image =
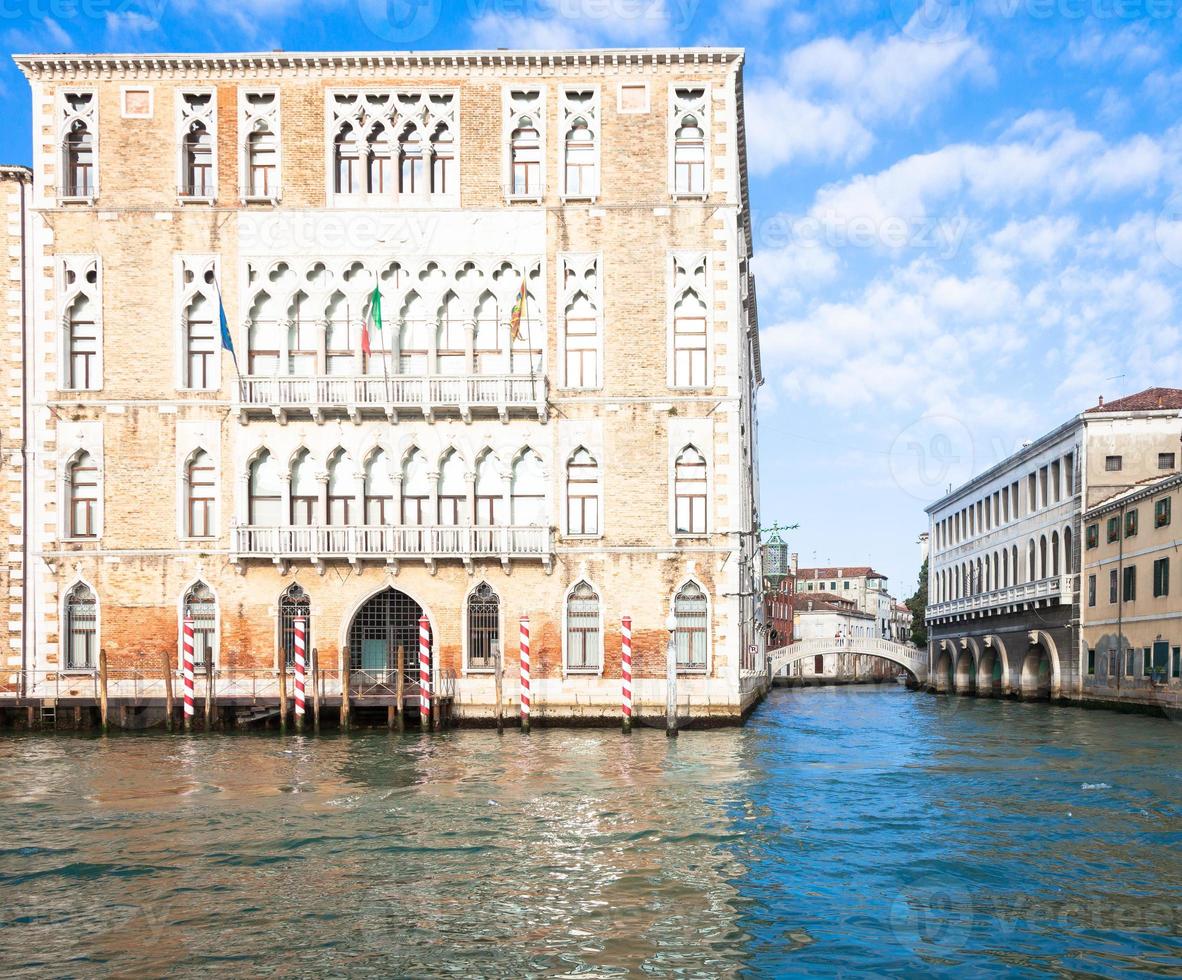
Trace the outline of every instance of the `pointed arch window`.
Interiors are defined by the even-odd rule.
[[[366,525],[388,525],[394,523],[394,482],[388,470],[388,459],[384,450],[377,450],[367,460],[364,472],[364,491],[365,521]]]
[[[353,372],[359,342],[349,302],[339,291],[333,296],[328,309],[325,339],[325,364],[327,374],[333,376],[349,375]]]
[[[431,193],[437,195],[447,194],[457,189],[455,169],[456,165],[455,146],[451,130],[445,125],[441,124],[431,137]]]
[[[212,457],[205,450],[198,450],[190,459],[187,469],[185,481],[185,491],[187,496],[186,511],[186,535],[195,538],[215,537],[214,509],[216,489],[215,480],[215,469]]]
[[[571,457],[567,465],[567,533],[571,535],[599,535],[600,472],[597,460],[584,448],[580,447]]]
[[[598,191],[595,138],[586,120],[581,117],[577,117],[568,131],[565,140],[565,194],[569,197],[594,197]]]
[[[84,451],[76,455],[67,470],[67,535],[72,538],[95,538],[98,533],[99,478],[98,469],[92,456]]]
[[[344,450],[339,448],[330,457],[327,477],[327,524],[334,526],[346,526],[353,523],[354,494]]]
[[[356,132],[351,124],[346,123],[341,128],[334,141],[335,193],[345,195],[357,194],[361,189],[361,171],[360,148]]]
[[[212,198],[214,194],[213,143],[211,135],[203,122],[196,121],[192,123],[184,138],[182,165],[183,169],[182,196],[198,198]]]
[[[216,659],[217,615],[216,602],[210,589],[204,582],[198,581],[185,594],[183,602],[183,618],[193,620],[193,661],[195,667],[213,666]]]
[[[290,523],[294,526],[311,526],[318,523],[318,509],[319,488],[309,450],[303,449],[297,455],[293,461],[291,469],[290,492]]]
[[[476,309],[474,344],[475,370],[480,374],[493,374],[502,373],[505,369],[505,360],[501,345],[499,308],[496,298],[490,293],[484,293]]]
[[[248,525],[279,525],[282,521],[282,510],[279,469],[269,451],[263,450],[250,465],[248,495]]]
[[[290,320],[288,328],[288,373],[293,376],[311,376],[316,373],[317,351],[319,343],[315,321],[309,309],[308,298],[302,291],[295,296],[289,312]]]
[[[687,291],[676,304],[674,312],[674,372],[673,384],[678,387],[704,387],[707,382],[707,326],[705,305],[693,291]]]
[[[503,523],[505,483],[501,470],[500,462],[492,452],[486,452],[477,464],[475,493],[476,501],[475,524],[479,526],[495,526]]]
[[[471,670],[485,670],[494,668],[501,647],[500,634],[500,598],[487,582],[481,582],[469,595],[467,603],[467,667]]]
[[[248,195],[254,198],[272,198],[278,195],[278,144],[274,133],[265,126],[248,135],[246,148],[248,179]]]
[[[408,457],[403,468],[401,511],[401,524],[420,526],[427,524],[430,494],[430,483],[426,455],[420,450],[414,450]]]
[[[295,659],[295,619],[304,618],[305,658],[309,656],[312,647],[311,636],[310,597],[298,583],[292,583],[281,595],[279,605],[279,628],[285,666],[293,668]]]
[[[81,295],[74,302],[67,313],[66,334],[67,360],[66,387],[70,389],[95,390],[99,388],[98,355],[98,332],[92,304],[89,297]]]
[[[79,582],[70,589],[66,596],[64,608],[65,617],[64,630],[64,661],[67,670],[89,670],[94,668],[96,660],[97,602],[95,595],[86,584]]]
[[[707,468],[705,458],[692,446],[687,446],[679,455],[675,464],[675,529],[676,533],[697,534],[707,534]]]
[[[412,292],[400,312],[399,335],[399,372],[403,374],[424,375],[428,373],[429,335],[424,301],[417,294]]]
[[[545,511],[545,481],[541,459],[534,451],[526,449],[513,465],[511,488],[511,522],[517,526],[543,526],[547,523]]]
[[[186,388],[196,390],[212,390],[215,386],[215,370],[218,347],[214,327],[214,316],[212,306],[206,297],[199,293],[193,299],[185,313],[184,336],[184,383]]]
[[[368,139],[367,183],[369,194],[385,194],[392,193],[394,189],[393,172],[393,153],[389,133],[385,126],[378,124],[373,128]]]
[[[678,670],[705,670],[707,662],[708,602],[705,592],[695,583],[687,582],[674,597],[675,632],[674,637]]]
[[[536,197],[541,195],[541,154],[540,135],[530,116],[522,116],[519,127],[512,132],[511,137],[512,194],[516,196]]]
[[[465,320],[459,299],[454,292],[448,292],[440,307],[436,327],[436,351],[437,371],[441,374],[452,376],[466,374],[466,341]]]
[[[468,490],[464,462],[457,452],[450,450],[441,462],[438,483],[438,523],[443,526],[460,526],[469,524],[468,503]]]
[[[565,313],[565,322],[566,386],[574,388],[599,388],[599,336],[597,311],[589,299],[580,292],[567,307]]]
[[[675,194],[705,194],[705,141],[703,131],[695,115],[687,114],[680,121],[680,125],[675,134],[674,153],[674,180]]]
[[[65,180],[64,195],[70,197],[88,197],[93,195],[95,190],[94,173],[94,138],[86,123],[77,119],[72,125],[66,137],[64,148]]]
[[[405,195],[413,195],[425,191],[423,148],[419,131],[413,124],[403,130],[399,140],[399,193]]]
[[[594,671],[600,668],[602,653],[602,620],[599,596],[586,581],[579,581],[569,594],[566,603],[566,646],[567,669],[573,671]]]
[[[248,331],[248,374],[255,376],[276,374],[278,370],[280,339],[278,316],[275,300],[264,292],[258,296],[251,310],[250,325]]]

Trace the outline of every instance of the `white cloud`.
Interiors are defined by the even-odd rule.
[[[672,42],[678,33],[688,27],[697,6],[695,0],[527,0],[520,6],[504,10],[473,7],[477,14],[470,27],[473,43],[478,46],[542,49],[581,48],[605,44],[636,44]]]
[[[946,97],[964,78],[987,83],[993,75],[985,50],[971,37],[943,44],[928,44],[893,35],[880,41],[865,33],[853,39],[821,38],[787,52],[774,75],[754,78],[748,89],[748,136],[752,171],[763,174],[796,160],[853,162],[864,157],[873,144],[872,126],[891,121],[913,121],[932,105]]]

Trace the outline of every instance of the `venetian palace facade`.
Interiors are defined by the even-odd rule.
[[[756,626],[759,570],[754,398],[760,375],[745,160],[740,51],[683,49],[540,53],[17,56],[31,86],[34,140],[22,311],[10,302],[6,351],[20,334],[25,385],[6,387],[6,408],[23,414],[25,489],[4,495],[21,542],[18,622],[8,622],[7,667],[84,688],[103,648],[113,671],[178,657],[183,619],[194,619],[196,658],[222,677],[276,673],[292,655],[292,620],[304,616],[321,665],[375,681],[416,660],[419,615],[428,617],[434,681],[461,719],[492,713],[495,651],[505,651],[507,710],[515,704],[520,616],[530,618],[534,719],[619,717],[621,617],[631,616],[637,712],[664,713],[666,644],[674,631],[682,712],[715,720],[739,719],[765,688],[764,648]],[[220,341],[219,293],[241,376]],[[526,291],[518,329],[510,312]]]

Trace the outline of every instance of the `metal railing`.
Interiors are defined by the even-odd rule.
[[[236,528],[234,535],[236,557],[301,558],[313,560],[324,558],[454,558],[497,557],[518,558],[551,556],[554,550],[552,528],[536,526],[394,526],[372,525],[335,526],[267,526],[249,525]]]
[[[546,382],[542,376],[512,375],[414,376],[410,375],[368,376],[245,376],[241,379],[240,398],[242,407],[294,409],[415,409],[426,410],[441,408],[505,410],[524,407],[536,411],[546,401]]]

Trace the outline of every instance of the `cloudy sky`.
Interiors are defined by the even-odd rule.
[[[0,50],[17,51],[286,50],[673,45],[743,45],[764,369],[760,451],[764,522],[800,523],[789,539],[804,563],[876,564],[902,596],[914,589],[924,505],[944,490],[1089,405],[1155,384],[1182,385],[1182,166],[1182,0],[830,0],[826,3],[756,0],[5,0],[0,3]],[[28,93],[23,79],[6,58],[0,68],[0,162],[29,162]]]

